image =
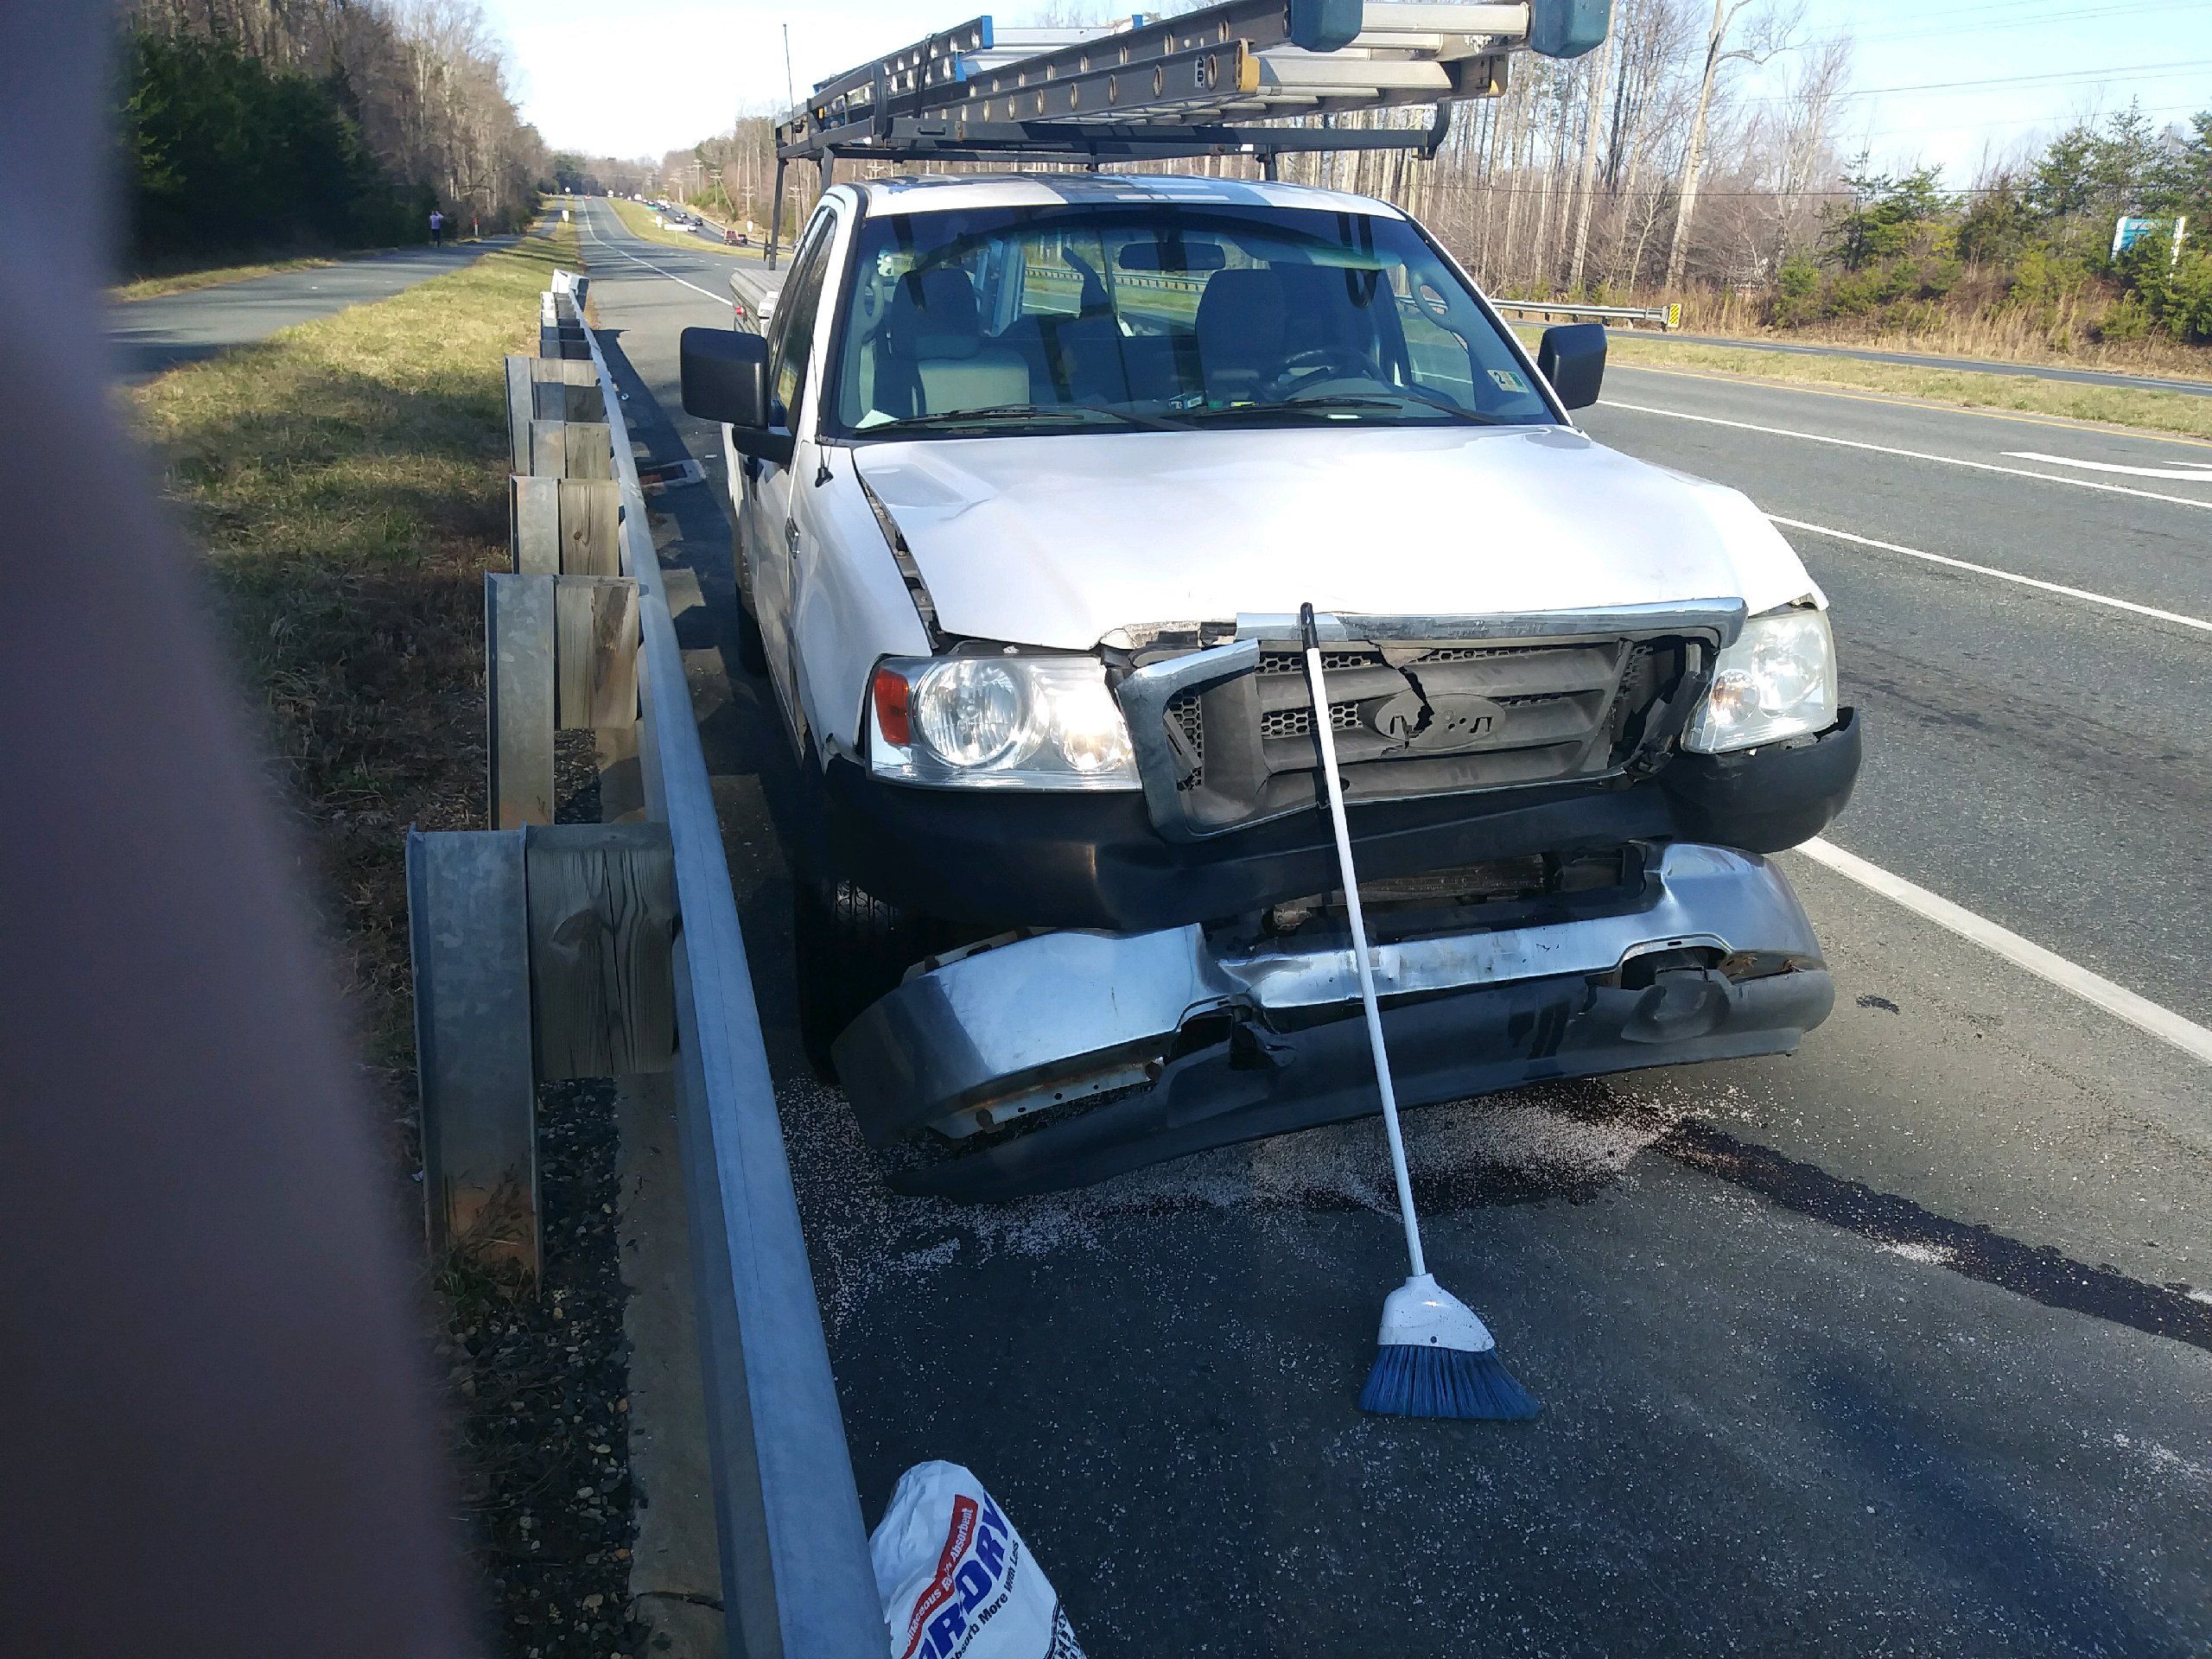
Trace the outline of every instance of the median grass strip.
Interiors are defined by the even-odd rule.
[[[333,257],[302,257],[143,276],[113,286],[108,291],[108,298],[113,302],[129,302],[239,282],[266,276],[322,268],[338,263]]]
[[[414,288],[161,377],[130,393],[143,435],[157,448],[170,495],[199,537],[246,687],[262,699],[280,788],[302,823],[338,962],[386,1108],[403,1224],[419,1225],[420,1188],[403,1178],[416,1163],[404,851],[405,829],[480,829],[485,811],[483,574],[506,565],[505,353],[535,349],[539,296],[556,266],[581,264],[571,225]],[[611,1085],[572,1083],[539,1090],[540,1182],[548,1266],[533,1294],[459,1261],[437,1264],[435,1358],[451,1392],[458,1484],[505,1653],[575,1659],[639,1651],[627,1609],[631,1520]],[[568,747],[557,781],[564,795],[587,798],[563,816],[596,816],[588,746]]]
[[[1609,338],[1611,360],[1625,366],[1683,370],[1793,385],[1880,393],[1953,407],[2031,414],[2212,440],[2212,397],[1983,372],[1671,341],[1615,330]],[[1541,331],[1534,327],[1517,330],[1533,350]]]

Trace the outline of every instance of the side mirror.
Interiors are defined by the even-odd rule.
[[[1591,406],[1598,402],[1606,359],[1606,329],[1601,323],[1581,323],[1554,326],[1545,330],[1540,340],[1537,365],[1564,407],[1570,410]],[[689,381],[687,357],[687,403]]]
[[[741,453],[781,464],[788,462],[793,444],[790,434],[774,429],[767,380],[768,343],[761,335],[733,329],[690,326],[683,330],[680,343],[680,378],[683,405],[692,416],[728,423],[732,429],[732,444]]]

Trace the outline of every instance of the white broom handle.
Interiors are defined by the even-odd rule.
[[[1352,857],[1347,817],[1339,780],[1321,655],[1319,646],[1308,646],[1305,652],[1313,708],[1313,716],[1320,747],[1323,776],[1347,906],[1356,965],[1413,1275],[1418,1277],[1427,1272],[1370,962],[1370,954]]]

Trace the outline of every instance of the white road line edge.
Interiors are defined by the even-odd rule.
[[[2212,1064],[2212,1030],[2074,963],[1986,918],[1818,837],[1796,849],[1815,861],[2207,1064]]]
[[[2184,481],[2212,483],[2212,465],[2185,467],[2154,467],[2109,463],[2037,452],[2004,452],[2009,458],[2031,461],[2107,474]]]
[[[2129,496],[2212,512],[2212,500],[2182,497],[2092,480],[1902,448],[1834,436],[1626,403],[1601,398],[1600,406],[1789,438],[2006,475],[2037,480],[2065,486]]]
[[[594,242],[669,280],[722,304],[734,303],[731,296],[717,295],[655,265],[601,236],[593,218],[588,216],[582,221]]]
[[[2212,633],[2212,620],[2153,607],[2108,595],[2059,584],[1943,555],[1922,550],[1782,516],[1768,514],[1770,522],[1779,525],[2005,581],[2032,588]]]

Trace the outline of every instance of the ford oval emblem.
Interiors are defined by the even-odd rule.
[[[1503,711],[1493,701],[1473,694],[1446,695],[1430,700],[1408,689],[1363,709],[1365,722],[1376,734],[1393,744],[1418,752],[1445,753],[1475,746],[1496,734]]]

